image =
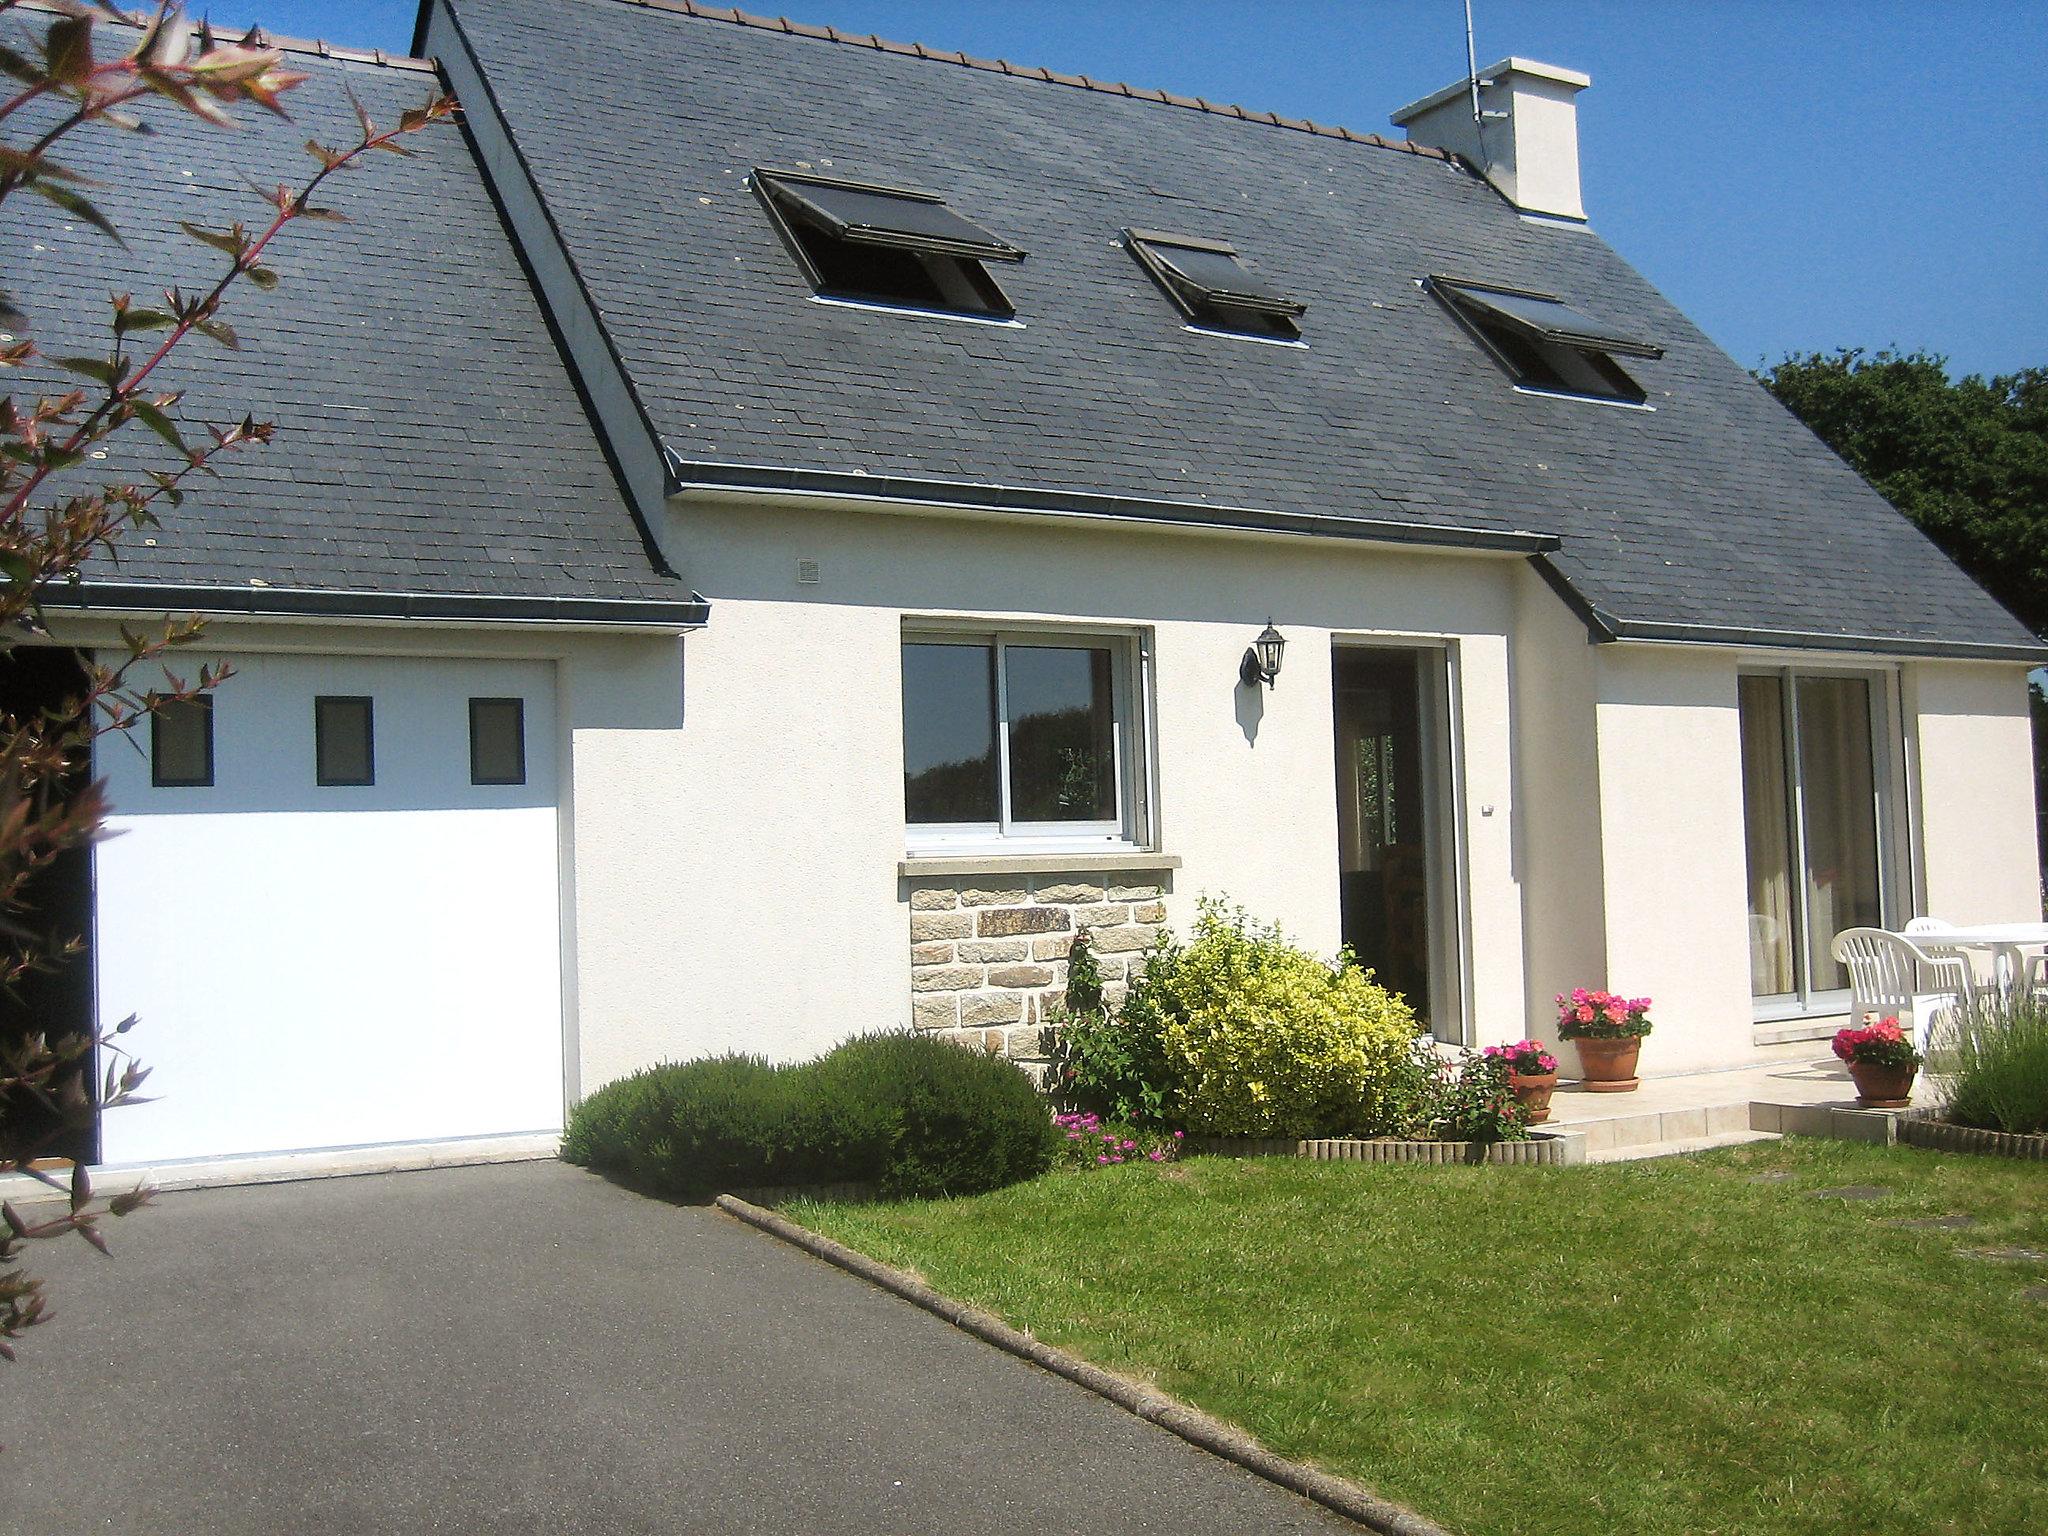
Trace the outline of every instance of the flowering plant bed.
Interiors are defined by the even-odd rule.
[[[1053,1123],[1062,1136],[1060,1166],[1083,1169],[1112,1166],[1135,1162],[1163,1163],[1177,1161],[1185,1138],[1181,1130],[1166,1131],[1106,1121],[1097,1112],[1055,1113]]]
[[[1559,1036],[1567,1040],[1594,1039],[1640,1039],[1651,1033],[1653,1027],[1648,1017],[1651,998],[1630,999],[1606,991],[1577,988],[1570,993],[1557,995]]]
[[[1584,1138],[1532,1131],[1525,1139],[1508,1141],[1427,1140],[1392,1137],[1282,1138],[1227,1137],[1188,1137],[1183,1147],[1190,1153],[1233,1158],[1296,1157],[1320,1161],[1384,1162],[1447,1164],[1562,1164],[1584,1162]]]

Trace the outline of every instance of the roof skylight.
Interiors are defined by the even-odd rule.
[[[1522,387],[1640,404],[1646,399],[1643,389],[1613,360],[1615,355],[1654,359],[1664,356],[1663,348],[1579,311],[1556,296],[1456,279],[1432,277],[1426,286],[1453,311]]]
[[[955,212],[935,193],[757,168],[752,180],[775,225],[821,296],[1006,318],[1015,310],[981,264],[1022,261],[1027,254]]]
[[[1224,242],[1139,229],[1123,231],[1132,253],[1194,325],[1267,337],[1294,339],[1300,334],[1294,321],[1305,312],[1306,305],[1288,297],[1256,273],[1240,265],[1235,249]]]

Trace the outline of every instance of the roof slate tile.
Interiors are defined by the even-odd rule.
[[[90,580],[529,597],[683,599],[688,589],[657,571],[592,430],[461,131],[445,126],[414,137],[412,157],[384,156],[333,188],[347,224],[306,223],[285,233],[270,260],[283,279],[273,293],[239,284],[225,310],[243,343],[231,352],[194,337],[161,370],[164,386],[188,391],[179,413],[187,423],[255,416],[278,424],[273,444],[236,453],[144,536],[123,540],[119,564],[96,558],[83,573]],[[104,341],[107,292],[210,284],[221,260],[177,231],[178,220],[217,225],[262,215],[248,184],[299,183],[313,166],[303,141],[348,142],[355,131],[350,89],[381,123],[422,102],[437,82],[418,61],[373,62],[307,46],[291,63],[313,77],[289,98],[294,122],[246,108],[229,134],[165,106],[148,113],[154,136],[83,132],[67,141],[66,161],[101,183],[92,193],[130,242],[124,249],[35,199],[16,199],[0,232],[0,265],[45,354],[99,350]],[[131,472],[154,439],[123,433],[108,469]]]

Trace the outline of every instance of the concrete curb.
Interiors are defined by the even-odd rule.
[[[88,1168],[95,1188],[108,1195],[141,1184],[158,1193],[209,1188],[246,1186],[531,1161],[553,1161],[559,1156],[560,1132],[538,1132],[294,1152],[243,1154],[161,1163],[122,1163],[93,1165]],[[0,1175],[0,1196],[17,1201],[60,1200],[65,1196],[23,1173]]]
[[[780,1214],[727,1194],[718,1196],[715,1204],[728,1214],[902,1298],[991,1345],[1067,1379],[1200,1448],[1385,1536],[1452,1536],[1445,1528],[1350,1482],[1273,1454],[1251,1437],[1164,1394],[1125,1379],[1035,1339],[986,1312],[950,1298],[906,1274],[799,1225]]]

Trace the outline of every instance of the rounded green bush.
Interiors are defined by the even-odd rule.
[[[1204,900],[1190,942],[1156,949],[1125,1007],[1125,1023],[1156,1032],[1174,1084],[1174,1106],[1189,1131],[1218,1135],[1305,1136],[1339,1134],[1373,1126],[1386,1117],[1382,1099],[1392,1092],[1417,1025],[1410,1007],[1343,955],[1334,967],[1287,941],[1276,926],[1254,926],[1242,911]]]
[[[1032,1084],[1013,1066],[934,1039],[902,1032],[856,1037],[811,1063],[777,1066],[752,1056],[729,1056],[654,1067],[603,1087],[573,1110],[563,1142],[562,1157],[660,1194],[694,1200],[734,1188],[850,1182],[873,1183],[886,1195],[918,1197],[977,1193],[1034,1176],[1051,1166],[1058,1138]]]

